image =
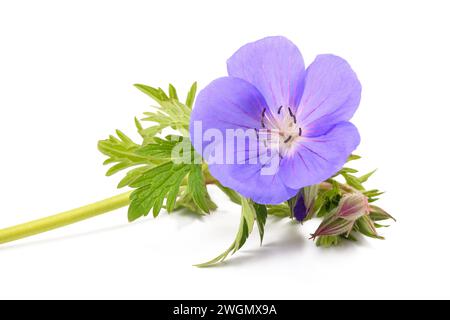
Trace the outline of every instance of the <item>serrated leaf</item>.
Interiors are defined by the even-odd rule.
[[[183,208],[186,209],[191,212],[194,213],[201,215],[205,214],[203,210],[199,208],[192,198],[192,195],[185,190],[185,191],[181,193],[180,197],[177,199],[176,203],[175,210],[178,210]],[[217,209],[217,206],[207,193],[205,199],[209,211],[213,211]]]
[[[267,210],[267,206],[256,203],[253,203],[254,209],[255,207],[256,220],[259,232],[261,244],[262,244],[264,236],[264,231],[268,213]]]
[[[237,252],[244,244],[246,241],[253,228],[256,217],[255,209],[250,200],[242,196],[242,203],[241,201],[242,211],[242,218],[240,230],[238,233],[238,237],[240,240],[236,242],[235,248],[233,253]]]
[[[144,129],[141,123],[137,117],[135,117],[134,120],[136,128],[139,134],[142,138],[145,138]]]
[[[153,99],[156,103],[152,112],[146,112],[144,120],[152,123],[149,127],[144,128],[140,120],[134,119],[136,129],[143,140],[141,144],[136,143],[124,133],[118,129],[115,136],[111,135],[108,139],[100,141],[98,145],[99,150],[108,157],[103,163],[114,165],[108,170],[107,175],[112,175],[121,170],[137,166],[135,169],[131,169],[118,185],[119,188],[129,186],[136,189],[130,197],[129,217],[130,222],[152,211],[155,217],[165,205],[168,212],[174,209],[179,195],[180,185],[191,169],[191,165],[185,164],[179,165],[174,163],[183,162],[184,159],[172,159],[172,150],[177,144],[177,140],[164,139],[157,136],[166,128],[174,129],[185,138],[184,142],[190,147],[186,150],[192,151],[192,146],[188,138],[191,108],[178,101],[178,94],[173,84],[169,85],[168,95],[161,89],[142,84],[136,84],[135,87]],[[208,194],[202,193],[202,189],[195,187],[193,193],[192,201],[203,209],[207,211],[216,206],[210,199]],[[196,92],[196,86],[195,82],[188,94],[188,101],[191,107]],[[197,155],[193,152],[189,153],[193,156]]]
[[[148,166],[138,167],[133,169],[127,172],[126,176],[119,182],[118,187],[119,188],[121,188],[125,187],[129,185],[138,178],[146,171],[155,166],[153,165],[146,165]]]
[[[123,161],[121,162],[116,164],[107,170],[109,171],[106,172],[106,176],[111,176],[118,172],[135,165],[135,163],[130,161]]]
[[[181,137],[175,138],[168,140],[156,137],[155,137],[152,142],[136,150],[136,153],[142,156],[163,159],[171,159],[172,155],[173,148],[181,141]]]
[[[137,189],[130,196],[131,201],[128,212],[129,220],[133,221],[140,217],[145,216],[152,210],[155,217],[158,215],[163,205],[164,200],[167,198],[166,208],[169,212],[173,210],[175,203],[175,199],[178,194],[181,183],[190,170],[190,165],[182,164],[175,164],[172,162],[167,162],[148,170],[130,184],[130,186]]]
[[[141,119],[144,121],[149,121],[156,124],[150,127],[153,132],[159,133],[165,128],[169,127],[180,132],[183,136],[188,137],[189,135],[189,126],[191,109],[185,105],[176,100],[171,99],[167,100],[161,100],[158,102],[159,106],[153,106],[156,108],[156,112],[145,112],[145,118]]]
[[[169,96],[171,99],[178,100],[178,97],[177,92],[175,88],[172,84],[169,84]]]
[[[146,117],[142,120],[154,122],[154,124],[148,128],[140,130],[140,134],[144,137],[144,142],[151,141],[154,136],[159,133],[165,128],[169,127],[180,132],[184,136],[189,136],[189,124],[191,109],[191,107],[179,102],[178,99],[178,95],[174,86],[170,84],[169,87],[169,95],[166,94],[163,89],[141,84],[135,84],[135,87],[152,98],[158,104],[153,106],[157,110],[154,112],[149,112],[145,113]],[[195,89],[190,91],[192,102],[195,96]]]
[[[114,174],[122,170],[133,166],[152,163],[151,159],[144,156],[138,154],[137,151],[140,146],[132,141],[130,138],[120,131],[118,129],[116,132],[119,138],[113,137],[115,136],[110,136],[109,139],[98,141],[98,148],[100,152],[109,157],[108,159],[104,161],[104,165],[112,164],[116,164],[108,170],[107,175],[109,176]]]
[[[158,88],[159,93],[162,98],[162,101],[166,101],[169,100],[169,97],[162,88]]]
[[[194,82],[191,87],[188,93],[186,100],[186,106],[187,106],[192,109],[193,104],[195,99],[197,88],[197,82]]]
[[[134,86],[142,92],[149,96],[154,100],[157,102],[163,101],[164,99],[164,95],[160,94],[162,90],[154,88],[150,86],[141,84],[135,84]]]
[[[194,202],[203,212],[208,213],[210,212],[207,200],[208,192],[206,187],[201,165],[191,165],[191,169],[189,173],[188,180],[188,185],[187,192],[191,195]]]

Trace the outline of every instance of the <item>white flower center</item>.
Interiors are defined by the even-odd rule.
[[[286,106],[280,106],[275,115],[265,109],[263,111],[261,115],[261,125],[262,129],[260,129],[258,134],[264,144],[264,146],[273,150],[277,150],[280,156],[283,157],[290,156],[301,138],[302,130],[298,123],[294,113],[290,107]]]

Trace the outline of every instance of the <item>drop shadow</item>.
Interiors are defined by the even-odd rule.
[[[131,223],[125,223],[118,225],[82,232],[66,235],[54,237],[38,240],[29,240],[25,242],[18,243],[14,242],[6,244],[0,245],[0,252],[24,247],[39,245],[60,241],[79,238],[97,234],[105,233],[113,231],[127,228],[131,228],[137,225],[140,225],[155,220],[150,217],[145,217],[139,220],[135,221]],[[167,213],[163,216],[159,217],[159,219],[164,218],[172,218],[171,215],[176,215],[178,223],[177,226],[179,230],[184,228],[188,226],[197,221],[203,221],[204,216],[197,214],[185,209],[181,209],[169,214]]]
[[[204,222],[205,215],[201,215],[197,213],[191,211],[187,209],[183,208],[184,209],[180,209],[175,212],[170,214],[171,215],[176,215],[177,217],[177,229],[180,230],[191,225],[196,222]]]
[[[151,221],[151,219],[143,219],[130,223],[122,224],[94,230],[67,235],[38,240],[32,240],[22,243],[15,243],[5,244],[0,246],[0,252],[3,251],[15,249],[25,247],[31,247],[37,245],[41,245],[54,242],[56,241],[60,241],[79,238],[88,236],[96,234],[100,234],[122,229],[128,228]]]
[[[261,247],[254,249],[240,250],[238,256],[230,256],[228,260],[226,260],[220,264],[215,265],[213,268],[223,268],[236,267],[250,263],[262,262],[267,259],[273,259],[274,256],[282,256],[291,255],[299,251],[304,246],[307,241],[298,228],[298,224],[293,224],[288,226],[287,225],[283,236],[275,241],[272,241],[267,243],[263,243]]]

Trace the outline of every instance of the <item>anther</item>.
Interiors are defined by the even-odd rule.
[[[257,141],[259,142],[260,139],[259,134],[259,130],[256,128],[254,128],[256,136]]]
[[[302,134],[302,130],[299,126],[299,136],[303,135]]]
[[[294,115],[290,107],[288,107],[288,110],[291,117],[294,117]]]
[[[285,143],[289,142],[292,138],[292,136],[289,136],[288,138],[284,140],[284,144]]]
[[[278,109],[277,113],[280,114],[281,112],[281,108],[282,110],[283,106],[280,106]]]
[[[294,124],[298,123],[296,122],[296,118],[292,111],[290,107],[288,107],[288,110],[290,115],[293,119]]]
[[[261,124],[262,128],[265,128],[264,120],[266,109],[265,107],[262,111],[261,118]]]

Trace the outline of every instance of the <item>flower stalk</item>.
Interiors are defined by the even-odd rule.
[[[130,203],[129,196],[130,198],[131,191],[130,191],[95,203],[71,210],[47,217],[0,230],[0,244],[3,244],[52,230],[94,217],[126,206]]]

